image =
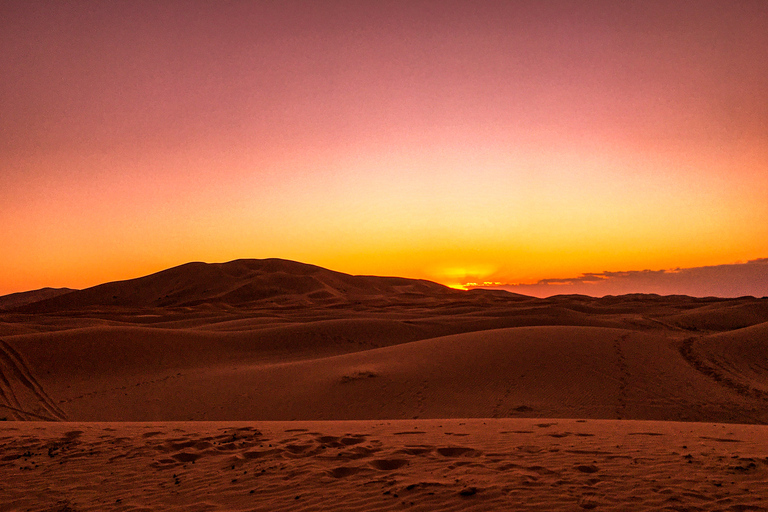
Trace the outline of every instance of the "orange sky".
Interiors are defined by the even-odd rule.
[[[0,294],[49,286],[82,287],[141,275],[186,262],[278,257],[303,261],[346,272],[426,278],[453,285],[469,282],[527,283],[594,272],[718,265],[768,257],[768,2],[732,2],[162,2],[3,2],[0,12],[0,241]]]

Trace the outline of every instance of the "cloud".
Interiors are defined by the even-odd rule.
[[[504,284],[487,288],[504,289],[512,292],[541,297],[563,294],[581,294],[593,296],[618,295],[632,293],[654,293],[662,295],[676,295],[734,297],[749,295],[759,297],[768,296],[768,258],[760,258],[743,263],[687,268],[680,268],[664,270],[640,270],[613,272],[585,273],[578,277],[543,279],[534,284]]]

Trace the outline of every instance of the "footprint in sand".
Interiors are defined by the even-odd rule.
[[[359,473],[363,468],[351,466],[342,466],[331,469],[328,473],[333,477],[336,478],[343,478]]]
[[[542,466],[536,465],[524,467],[524,469],[538,474],[543,476],[560,474],[556,471],[554,471]]]
[[[241,452],[242,457],[246,459],[255,459],[262,458],[277,454],[282,453],[282,449],[269,449],[265,450],[250,450]]]
[[[173,443],[174,442],[168,443],[171,449],[168,451],[174,451],[183,450],[189,448],[194,448],[198,450],[206,449],[212,447],[212,445],[210,442],[199,440],[188,440],[183,442]]]
[[[741,440],[729,438],[707,437],[709,436],[700,436],[701,439],[709,440],[724,443],[738,443],[742,442]]]
[[[321,435],[315,437],[315,441],[323,448],[338,448],[342,446],[340,442],[339,442],[341,438],[336,436]]]
[[[339,441],[342,445],[349,446],[358,444],[362,443],[366,441],[365,436],[359,435],[354,435],[341,438]]]
[[[477,456],[481,454],[481,452],[477,450],[471,448],[465,447],[452,446],[450,447],[445,447],[437,448],[437,452],[441,455],[445,457],[473,456]]]
[[[311,444],[292,444],[294,443],[285,445],[286,451],[292,454],[297,455],[301,455],[308,454],[315,446]]]
[[[599,504],[595,498],[591,497],[582,497],[579,501],[579,506],[586,510],[591,510],[597,508]]]
[[[754,505],[742,504],[731,505],[730,510],[734,512],[759,511],[765,511],[768,510],[764,507]]]
[[[401,453],[409,455],[416,456],[431,453],[435,448],[431,446],[406,446],[395,453]]]
[[[200,454],[185,452],[180,452],[172,455],[170,457],[180,462],[194,462],[202,456]]]
[[[404,459],[377,459],[369,462],[369,464],[376,469],[383,471],[390,471],[398,469],[410,463]]]

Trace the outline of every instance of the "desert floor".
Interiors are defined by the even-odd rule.
[[[453,419],[447,420],[248,422],[73,423],[10,422],[0,426],[0,510],[398,510],[720,510],[735,511],[768,510],[768,426],[623,420]]]

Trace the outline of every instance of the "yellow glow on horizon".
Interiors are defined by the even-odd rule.
[[[30,157],[13,162],[20,172],[34,175],[47,168],[68,167],[71,179],[31,182],[7,197],[0,215],[5,237],[15,248],[0,255],[0,265],[7,270],[0,283],[0,294],[45,286],[87,287],[111,280],[131,278],[189,261],[221,262],[234,259],[277,257],[301,261],[348,273],[388,275],[428,279],[452,286],[489,282],[520,283],[592,272],[689,267],[765,257],[768,253],[768,206],[762,194],[768,185],[768,174],[761,172],[764,152],[726,153],[684,151],[670,154],[606,144],[593,151],[567,143],[504,149],[478,141],[447,141],[426,138],[421,146],[404,140],[397,149],[372,143],[355,149],[327,147],[313,154],[269,155],[256,164],[246,152],[233,156],[213,152],[191,162],[184,154],[144,155],[140,161],[116,158],[108,161],[112,174],[101,173],[105,164],[98,156]],[[734,168],[747,178],[730,180]]]
[[[497,267],[490,265],[476,265],[472,266],[450,267],[437,270],[435,274],[441,278],[453,280],[458,279],[464,279],[470,276],[483,277],[491,274],[497,270]]]

